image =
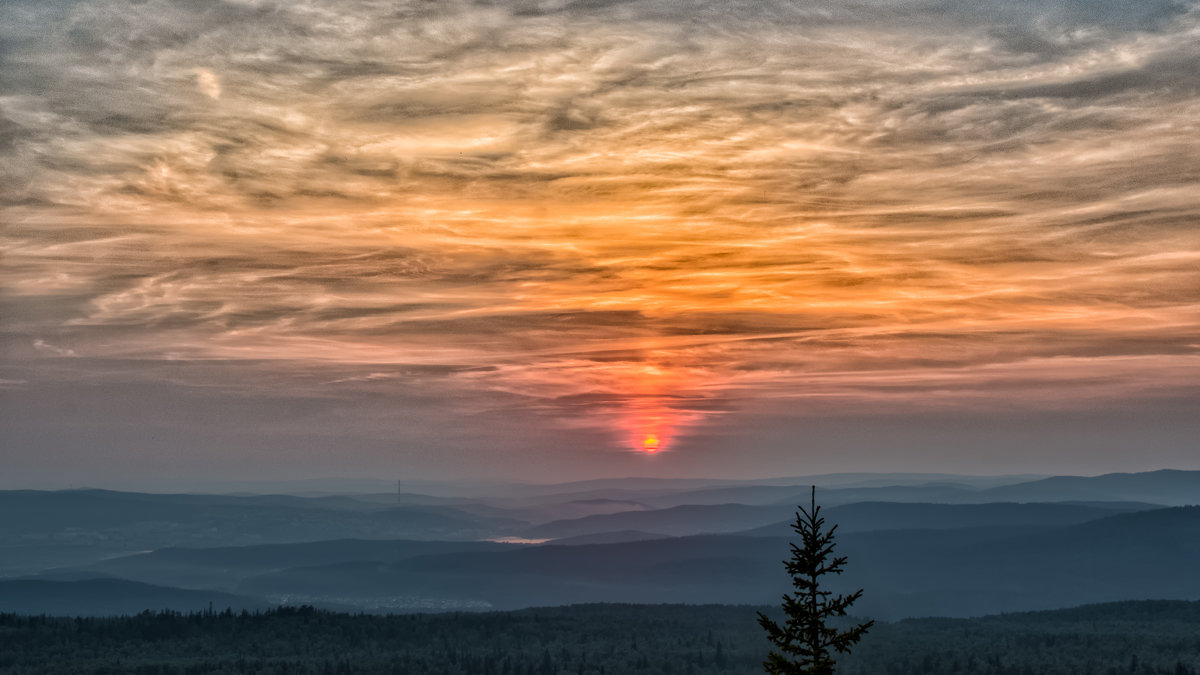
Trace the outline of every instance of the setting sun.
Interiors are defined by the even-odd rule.
[[[660,442],[657,436],[651,435],[645,438],[643,442],[643,451],[651,453],[657,452],[660,448]]]

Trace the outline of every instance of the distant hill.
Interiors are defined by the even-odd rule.
[[[845,576],[830,581],[835,589],[865,588],[861,610],[882,618],[930,615],[969,616],[995,612],[1062,607],[1088,602],[1149,598],[1198,599],[1200,590],[1200,507],[1182,507],[1122,514],[1067,526],[1032,524],[961,528],[848,532],[839,537],[839,551],[850,557]],[[788,588],[780,561],[787,555],[789,538],[713,535],[596,545],[526,547],[502,552],[468,552],[421,556],[396,563],[300,567],[248,578],[237,590],[254,595],[306,594],[313,597],[370,598],[381,595],[446,597],[456,602],[479,601],[497,609],[602,601],[771,603]]]
[[[864,606],[875,608],[882,616],[903,607],[903,615],[970,615],[992,612],[1058,608],[1083,603],[1152,598],[1191,600],[1200,599],[1200,518],[1200,507],[1178,507],[1117,515],[1072,526],[1004,534],[976,541],[955,540],[959,530],[946,531],[951,536],[923,541],[919,548],[907,544],[905,531],[847,534],[842,551],[855,562],[858,584],[879,589]]]
[[[830,507],[824,511],[832,523],[837,523],[842,532],[895,529],[937,529],[1025,525],[1051,526],[1075,524],[1123,512],[1159,508],[1158,505],[1134,503],[1068,504],[954,504],[864,502]],[[687,505],[655,510],[624,512],[555,521],[521,531],[521,536],[533,539],[572,537],[624,530],[650,531],[675,536],[740,532],[752,535],[790,536],[792,532],[789,524],[796,510],[796,505],[754,506],[739,504],[716,504],[712,505]]]
[[[808,487],[780,481],[679,482],[647,480],[578,483],[561,493],[509,494],[485,500],[395,495],[327,497],[139,494],[96,490],[0,492],[0,576],[46,574],[41,581],[107,576],[176,588],[200,589],[367,609],[470,609],[602,601],[772,603],[787,588],[780,561],[786,556],[795,504],[808,502]],[[1194,569],[1200,569],[1196,507],[1157,508],[1156,501],[1199,501],[1200,471],[1161,471],[1089,477],[1059,477],[1001,485],[991,482],[956,482],[941,476],[908,476],[899,484],[886,486],[887,476],[839,477],[816,494],[830,523],[839,524],[839,549],[851,558],[847,574],[836,583],[867,589],[862,606],[877,616],[962,615],[1056,607],[1088,602],[1156,597],[1200,598]],[[655,509],[647,506],[679,499],[711,500],[733,496],[760,503],[693,503]],[[544,545],[500,544],[485,540],[507,537],[552,541]]]
[[[490,552],[512,550],[515,545],[489,542],[463,542],[345,539],[314,542],[233,547],[191,548],[171,548],[109,559],[80,568],[77,573],[115,576],[152,583],[187,588],[227,588],[235,586],[242,578],[301,565],[325,565],[350,562],[396,562],[417,556],[461,552]]]
[[[1092,477],[1059,476],[994,486],[981,487],[978,483],[948,479],[918,483],[874,484],[827,487],[818,490],[821,504],[831,506],[870,501],[945,503],[952,504],[1010,502],[1137,502],[1167,506],[1200,504],[1200,471],[1161,470],[1141,473],[1118,473]],[[761,486],[754,485],[715,488],[679,492],[650,501],[658,507],[687,503],[737,502],[762,505],[808,503],[808,486]]]
[[[514,608],[602,601],[611,602],[745,602],[747,598],[776,597],[783,580],[775,557],[786,549],[786,542],[764,538],[718,537],[699,536],[601,545],[542,545],[500,553],[466,553],[424,556],[393,564],[348,563],[340,565],[296,568],[250,578],[239,587],[239,592],[276,597],[294,593],[316,598],[338,598],[344,602],[353,597],[372,599],[385,595],[407,598],[442,598],[452,602],[482,601],[492,608]]]
[[[453,507],[428,505],[392,506],[339,497],[307,498],[288,496],[161,495],[90,490],[48,491],[0,491],[0,547],[100,546],[109,549],[139,550],[165,547],[298,542],[350,537],[369,538],[482,539],[529,524],[525,521],[472,514]]]
[[[637,530],[662,533],[674,536],[730,532],[768,524],[790,514],[789,508],[754,506],[739,504],[721,504],[717,505],[688,505],[656,510],[623,512],[588,516],[583,518],[560,520],[524,530],[522,536],[530,538],[555,538],[579,536],[626,530]]]
[[[999,501],[1136,501],[1175,506],[1200,504],[1200,471],[1162,470],[1142,473],[1115,473],[1092,477],[1059,476],[988,489],[980,493],[990,500]]]
[[[901,501],[952,502],[970,501],[978,489],[964,484],[937,482],[937,483],[878,486],[874,485],[861,485],[846,487],[819,487],[818,491],[821,496],[821,503],[828,505],[844,504],[860,501]],[[765,486],[751,485],[679,492],[657,498],[646,498],[647,502],[659,507],[667,507],[688,504],[708,504],[739,503],[753,505],[793,506],[808,502],[810,485]]]
[[[457,507],[465,511],[482,515],[504,516],[509,518],[522,520],[532,525],[542,524],[557,520],[580,518],[597,515],[649,510],[653,507],[637,501],[621,499],[571,499],[565,496],[562,500],[519,500],[515,503],[509,503],[503,508],[490,507],[491,511],[479,505],[462,505]]]
[[[634,530],[624,530],[613,532],[605,532],[554,539],[549,543],[555,545],[577,545],[610,544],[669,538],[669,535],[665,535]]]
[[[821,509],[830,524],[837,524],[839,533],[881,530],[947,529],[975,527],[1037,526],[1048,527],[1071,525],[1099,519],[1121,513],[1161,508],[1157,505],[1119,502],[1094,504],[1042,503],[936,504],[916,503],[863,502]],[[740,533],[750,536],[792,536],[790,520],[750,530]]]
[[[850,473],[751,480],[636,479],[605,479],[538,487],[532,491],[508,497],[528,505],[577,499],[605,499],[638,501],[658,509],[682,505],[738,503],[750,505],[795,504],[798,497],[807,495],[809,486],[815,485],[826,495],[828,504],[867,500],[934,501],[953,500],[956,495],[969,502],[969,495],[984,489],[1027,481],[1032,476],[975,476],[944,474],[873,473]]]
[[[674,491],[691,491],[756,486],[788,486],[793,487],[815,485],[825,488],[912,485],[942,482],[969,485],[982,488],[1028,481],[1032,476],[982,476],[938,473],[908,473],[854,472],[753,479],[640,478],[634,477],[596,479],[554,484],[521,486],[524,494],[549,494],[557,495],[608,489]]]
[[[76,581],[20,580],[0,580],[0,612],[73,616],[109,616],[137,614],[146,610],[202,611],[211,607],[217,610],[228,608],[254,610],[266,609],[268,605],[263,600],[214,591],[193,591],[116,579],[92,579]]]

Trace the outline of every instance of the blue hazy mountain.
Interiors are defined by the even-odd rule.
[[[289,496],[164,495],[90,490],[47,491],[0,491],[0,553],[0,574],[30,573],[46,566],[84,563],[122,553],[173,546],[210,546],[313,541],[343,538],[474,540],[529,524],[525,521],[474,514],[448,506],[401,506],[370,503],[343,497],[304,498]]]
[[[1137,501],[1176,506],[1200,504],[1200,471],[1161,470],[1141,473],[1115,473],[1092,477],[1058,476],[992,488],[980,493],[990,501],[1098,501],[1102,500]]]
[[[946,477],[940,480],[895,482],[890,484],[876,480],[825,487],[818,482],[787,485],[745,485],[680,491],[658,496],[643,496],[643,501],[659,507],[687,504],[741,503],[755,505],[771,505],[807,503],[810,483],[818,485],[822,503],[831,506],[868,501],[954,503],[1033,502],[1140,502],[1169,506],[1189,505],[1200,502],[1200,471],[1161,470],[1152,472],[1107,474],[1093,477],[1059,476],[994,485],[981,484],[966,477]]]
[[[624,543],[657,539],[669,538],[669,535],[660,534],[635,530],[622,530],[620,531],[608,531],[595,534],[589,534],[553,539],[553,545],[584,545]]]
[[[676,536],[730,532],[762,526],[790,516],[790,507],[770,507],[739,504],[720,504],[716,505],[683,505],[669,508],[595,515],[574,519],[558,520],[524,530],[521,535],[532,539],[574,537],[618,531],[637,530]]]
[[[638,479],[534,487],[529,495],[510,485],[475,500],[460,495],[364,494],[334,496],[145,494],[94,490],[0,492],[0,575],[43,575],[41,581],[106,577],[276,601],[311,601],[325,606],[370,609],[470,609],[604,601],[773,603],[787,584],[781,565],[792,533],[787,524],[797,503],[807,503],[809,488],[781,479],[759,482]],[[1200,568],[1196,508],[1157,509],[1155,502],[1200,502],[1200,471],[1161,472],[1006,481],[952,482],[945,476],[912,476],[889,485],[887,475],[838,477],[840,487],[817,490],[829,523],[839,525],[839,546],[852,560],[844,584],[868,590],[862,606],[881,617],[938,614],[962,615],[1054,607],[1104,600],[1197,597],[1195,569]],[[707,500],[733,494],[756,503],[685,504],[654,508],[676,500]],[[541,546],[494,543],[487,539],[554,540]],[[841,503],[842,498],[889,495],[894,499]],[[917,503],[916,495],[941,493],[943,503]]]
[[[178,611],[201,611],[212,607],[222,610],[226,608],[253,610],[267,609],[270,605],[264,600],[210,590],[188,590],[165,587],[119,579],[89,579],[72,581],[34,580],[0,580],[0,611],[12,613],[29,614],[106,616],[136,614],[146,610],[170,609]]]
[[[904,531],[852,534],[843,538],[842,552],[857,561],[858,583],[879,589],[867,606],[876,604],[886,610],[902,606],[904,615],[969,615],[987,611],[1010,611],[1064,607],[1082,603],[1154,598],[1200,600],[1200,524],[1200,507],[1178,507],[1123,514],[1067,527],[1009,533],[969,543],[959,541],[953,536],[926,541],[917,549]]]
[[[841,538],[840,551],[851,558],[846,576],[836,582],[844,587],[865,587],[864,610],[881,617],[932,615],[977,615],[991,612],[1063,607],[1086,602],[1145,598],[1200,599],[1200,506],[1127,513],[1066,527],[1012,526],[933,530],[897,530],[848,533]],[[393,564],[348,563],[331,566],[299,567],[247,579],[237,590],[250,594],[304,593],[312,597],[366,598],[382,594],[443,596],[459,602],[478,601],[499,608],[605,601],[770,603],[787,588],[780,561],[787,555],[788,538],[715,535],[589,546],[539,546],[507,551],[421,556]]]
[[[842,533],[848,532],[882,530],[955,529],[978,527],[1045,526],[1061,526],[1078,524],[1122,513],[1162,508],[1158,505],[1126,502],[1077,503],[1017,503],[949,504],[870,502],[861,502],[823,509],[823,513],[830,524],[836,524]],[[793,534],[789,519],[744,532],[752,536],[789,536]]]
[[[624,483],[617,480],[595,481],[562,485],[558,491],[523,497],[522,505],[574,499],[601,499],[630,500],[658,508],[686,505],[733,503],[764,506],[807,503],[810,484],[818,486],[822,504],[829,506],[869,501],[944,503],[1043,502],[1100,502],[1111,501],[1140,502],[1162,505],[1187,505],[1200,501],[1200,471],[1163,470],[1150,472],[1089,477],[1063,476],[1027,480],[1023,477],[1003,477],[991,478],[930,474],[889,474],[858,474],[777,479],[762,482],[740,481],[694,486],[689,482],[641,479]]]
[[[288,568],[299,565],[326,565],[351,562],[375,563],[400,561],[419,556],[463,552],[494,552],[514,549],[515,545],[481,541],[460,541],[359,540],[347,539],[313,542],[232,547],[188,548],[170,548],[114,558],[75,568],[70,572],[78,577],[97,576],[113,576],[164,585],[188,588],[225,588],[234,586],[243,578]]]

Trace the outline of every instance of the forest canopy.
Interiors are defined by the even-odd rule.
[[[376,616],[327,612],[306,607],[284,607],[261,613],[222,611],[193,613],[147,612],[131,617],[99,618],[36,617],[0,613],[0,671],[16,675],[126,673],[177,675],[208,673],[283,674],[370,673],[530,675],[644,673],[670,675],[760,672],[766,642],[755,620],[756,611],[778,612],[777,608],[717,605],[584,605],[505,612]],[[937,675],[967,672],[982,675],[1155,674],[1200,675],[1200,602],[1143,601],[1084,606],[1076,609],[1001,615],[971,619],[913,619],[877,625],[855,651],[839,662],[839,672],[851,675]]]

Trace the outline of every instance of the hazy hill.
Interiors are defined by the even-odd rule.
[[[109,575],[151,583],[188,588],[233,588],[242,578],[301,565],[325,565],[349,562],[396,562],[417,556],[458,552],[510,551],[515,545],[487,542],[466,542],[345,539],[315,542],[232,547],[192,548],[171,548],[110,559],[76,569],[75,574]]]
[[[988,499],[998,501],[1137,501],[1176,506],[1200,504],[1200,471],[1161,470],[1141,473],[1117,473],[1091,477],[1059,476],[989,489],[983,493]]]
[[[502,506],[491,503],[468,503],[460,504],[454,507],[464,512],[482,516],[506,519],[536,525],[558,520],[580,518],[596,515],[648,510],[653,508],[636,500],[605,499],[569,499],[565,501],[551,500],[523,500],[499,502]]]
[[[820,504],[831,506],[870,501],[944,503],[1043,502],[1139,502],[1168,506],[1200,504],[1200,471],[1161,470],[1141,473],[1111,474],[1093,477],[1060,476],[993,486],[980,486],[976,481],[947,479],[923,482],[899,481],[893,484],[878,484],[874,481],[858,485],[823,487],[817,482]],[[808,485],[798,484],[791,486],[769,486],[753,485],[683,491],[655,498],[644,498],[647,502],[660,507],[687,503],[698,504],[736,502],[761,505],[809,503]]]
[[[954,529],[977,527],[1034,526],[1048,527],[1071,525],[1099,519],[1121,513],[1162,508],[1151,504],[1113,502],[1096,504],[1042,503],[936,504],[916,503],[864,502],[822,509],[822,514],[830,524],[837,524],[840,533],[875,530]],[[751,536],[792,536],[791,519],[743,532]]]
[[[594,515],[581,518],[555,521],[524,530],[521,535],[529,538],[547,538],[572,537],[626,530],[639,530],[677,536],[738,531],[770,523],[787,516],[790,512],[788,508],[752,506],[740,504],[723,504],[719,505],[687,505],[664,509],[639,511],[629,511],[611,514]]]
[[[1028,481],[1032,476],[981,476],[935,473],[901,473],[853,472],[753,479],[642,478],[637,477],[596,479],[553,484],[510,486],[509,492],[524,495],[558,496],[608,490],[630,490],[662,493],[759,486],[792,487],[814,485],[825,488],[850,487],[874,487],[936,483],[954,483],[972,486],[979,489]]]
[[[877,591],[865,605],[886,616],[900,607],[903,615],[970,615],[991,612],[1058,608],[1084,603],[1147,598],[1200,599],[1200,522],[1200,507],[1180,507],[1123,514],[1066,527],[1012,533],[972,542],[960,541],[957,530],[946,531],[949,537],[925,539],[919,547],[912,546],[905,531],[847,534],[841,550],[855,562],[857,583]]]
[[[901,529],[937,529],[1023,525],[1046,526],[1075,524],[1123,512],[1159,508],[1158,505],[1130,503],[1076,504],[948,504],[865,502],[831,507],[823,510],[830,523],[837,523],[841,531]],[[715,505],[687,505],[655,510],[634,511],[555,521],[521,531],[521,536],[533,539],[571,537],[627,530],[655,532],[673,536],[743,532],[754,535],[790,536],[793,532],[788,524],[794,517],[796,506],[752,506],[741,504],[719,504]]]
[[[892,487],[900,498],[909,501],[936,501],[935,496],[977,492],[984,489],[1030,480],[1031,476],[976,476],[944,474],[870,473],[848,473],[746,480],[632,478],[594,480],[542,485],[510,485],[499,491],[470,492],[456,491],[457,495],[471,495],[470,499],[510,509],[548,506],[586,500],[636,501],[657,508],[694,504],[742,503],[747,505],[790,503],[801,493],[807,495],[809,485],[816,485],[826,493],[847,490],[837,503],[863,499],[852,490],[864,490],[875,499],[887,499]]]
[[[568,486],[570,491],[487,498],[399,496],[413,503],[398,505],[383,495],[308,498],[285,495],[151,495],[94,490],[0,492],[0,574],[27,574],[59,567],[56,578],[105,575],[165,585],[307,599],[324,604],[401,609],[504,607],[619,600],[635,602],[774,602],[787,585],[779,562],[786,556],[794,504],[808,502],[808,487],[777,481],[680,482],[649,480],[589,482]],[[1092,601],[1156,597],[1199,598],[1194,569],[1200,569],[1196,508],[1155,509],[1152,504],[1112,502],[1121,497],[1194,502],[1200,472],[1164,471],[1079,478],[1060,477],[999,486],[994,483],[949,483],[937,476],[908,476],[895,485],[878,484],[887,476],[838,477],[840,487],[817,490],[829,522],[839,524],[839,543],[852,562],[843,583],[868,589],[863,607],[885,617],[930,614],[963,615],[1059,606]],[[656,499],[714,499],[735,494],[764,503],[687,504],[663,508],[645,508]],[[504,536],[559,539],[563,545],[519,546],[473,541]],[[839,500],[884,495],[896,501],[841,504]],[[1074,498],[1087,503],[1028,503],[1035,494],[1056,502]],[[916,498],[931,493],[955,503],[922,503]],[[1010,503],[976,503],[997,495],[1013,497]],[[646,502],[613,496],[649,492]],[[549,515],[587,515],[544,521]]]
[[[85,570],[174,585],[218,586],[242,595],[283,601],[395,611],[506,608],[591,602],[674,602],[773,603],[788,588],[781,562],[787,555],[790,537],[711,535],[599,544],[517,546],[478,542],[413,542],[333,541],[308,544],[211,549],[172,549],[108,561]],[[838,551],[850,557],[845,576],[831,581],[836,589],[865,588],[860,610],[881,618],[930,615],[962,616],[1068,606],[1086,602],[1149,598],[1198,599],[1200,591],[1200,507],[1182,507],[1125,513],[1074,524],[1047,525],[1049,519],[1089,518],[1100,507],[1077,505],[986,505],[984,509],[903,504],[889,524],[896,525],[925,513],[944,529],[840,530]],[[864,505],[845,511],[869,519],[892,517],[877,510],[893,505]],[[963,515],[971,516],[973,527],[950,529]]]
[[[979,490],[964,484],[938,482],[937,483],[893,485],[882,486],[868,485],[829,488],[818,486],[822,504],[829,505],[845,504],[860,501],[900,501],[953,502],[970,501]],[[666,507],[689,504],[712,504],[735,503],[754,505],[794,506],[801,503],[808,503],[811,485],[797,484],[795,485],[771,486],[754,485],[703,489],[680,492],[644,500],[655,506]]]
[[[845,576],[833,581],[837,588],[865,587],[862,609],[882,618],[928,615],[977,615],[991,612],[1060,607],[1094,601],[1149,598],[1200,599],[1200,507],[1133,512],[1069,526],[1020,525],[942,529],[848,532],[839,538],[840,550],[851,559]],[[238,590],[250,594],[305,594],[312,597],[367,598],[381,595],[446,597],[457,602],[478,601],[500,608],[601,601],[770,603],[787,587],[780,561],[787,555],[789,538],[713,535],[600,545],[527,547],[503,552],[467,552],[415,557],[398,563],[302,567],[249,578]]]
[[[562,538],[552,540],[552,545],[582,545],[623,543],[656,539],[669,538],[669,535],[665,535],[634,530],[624,530],[612,532],[606,532]]]
[[[378,538],[470,539],[490,536],[510,528],[528,525],[523,521],[474,515],[449,506],[383,506],[340,497],[314,498],[275,496],[162,495],[89,490],[49,492],[31,491],[0,491],[0,545],[90,546],[99,544],[108,548],[144,549],[175,545],[193,546],[308,541],[349,537]]]
[[[403,596],[432,595],[457,601],[480,600],[497,609],[590,602],[706,602],[761,603],[775,601],[788,587],[780,561],[788,554],[788,538],[711,535],[600,545],[547,545],[495,553],[463,553],[417,557],[397,564],[351,564],[296,568],[249,579],[237,589],[244,593],[279,596],[291,593],[346,600],[353,597],[371,598],[388,593]],[[911,546],[918,550],[933,551],[952,541],[966,545],[1013,534],[1013,529],[997,530],[978,528],[964,532],[916,531],[895,539],[868,533],[866,547],[882,561],[893,553],[894,548]]]
[[[424,556],[393,564],[350,564],[298,568],[252,578],[238,587],[240,592],[271,596],[301,594],[315,598],[372,598],[389,595],[405,598],[443,598],[453,602],[483,601],[493,608],[511,608],[591,602],[658,602],[667,597],[676,602],[745,602],[747,597],[773,597],[780,586],[778,576],[767,573],[778,566],[772,551],[780,551],[784,542],[763,538],[689,537],[603,545],[534,546],[503,553],[468,553]]]
[[[747,480],[635,478],[605,479],[541,485],[499,484],[407,483],[407,493],[353,494],[354,500],[385,505],[453,506],[479,514],[523,518],[518,511],[532,507],[539,508],[593,500],[640,503],[658,508],[692,504],[740,503],[750,505],[794,504],[807,500],[808,486],[818,485],[825,505],[870,501],[973,503],[1008,501],[1141,501],[1175,506],[1194,500],[1200,486],[1195,471],[1161,471],[1088,477],[975,476],[947,474],[865,473],[835,474]],[[560,513],[558,519],[588,514]],[[486,506],[497,510],[485,514]]]
[[[258,599],[213,591],[195,591],[164,587],[118,579],[92,579],[77,581],[20,580],[0,580],[0,612],[31,614],[106,616],[136,614],[148,609],[155,610],[167,608],[178,611],[202,611],[210,607],[258,610],[267,608],[268,604]]]

